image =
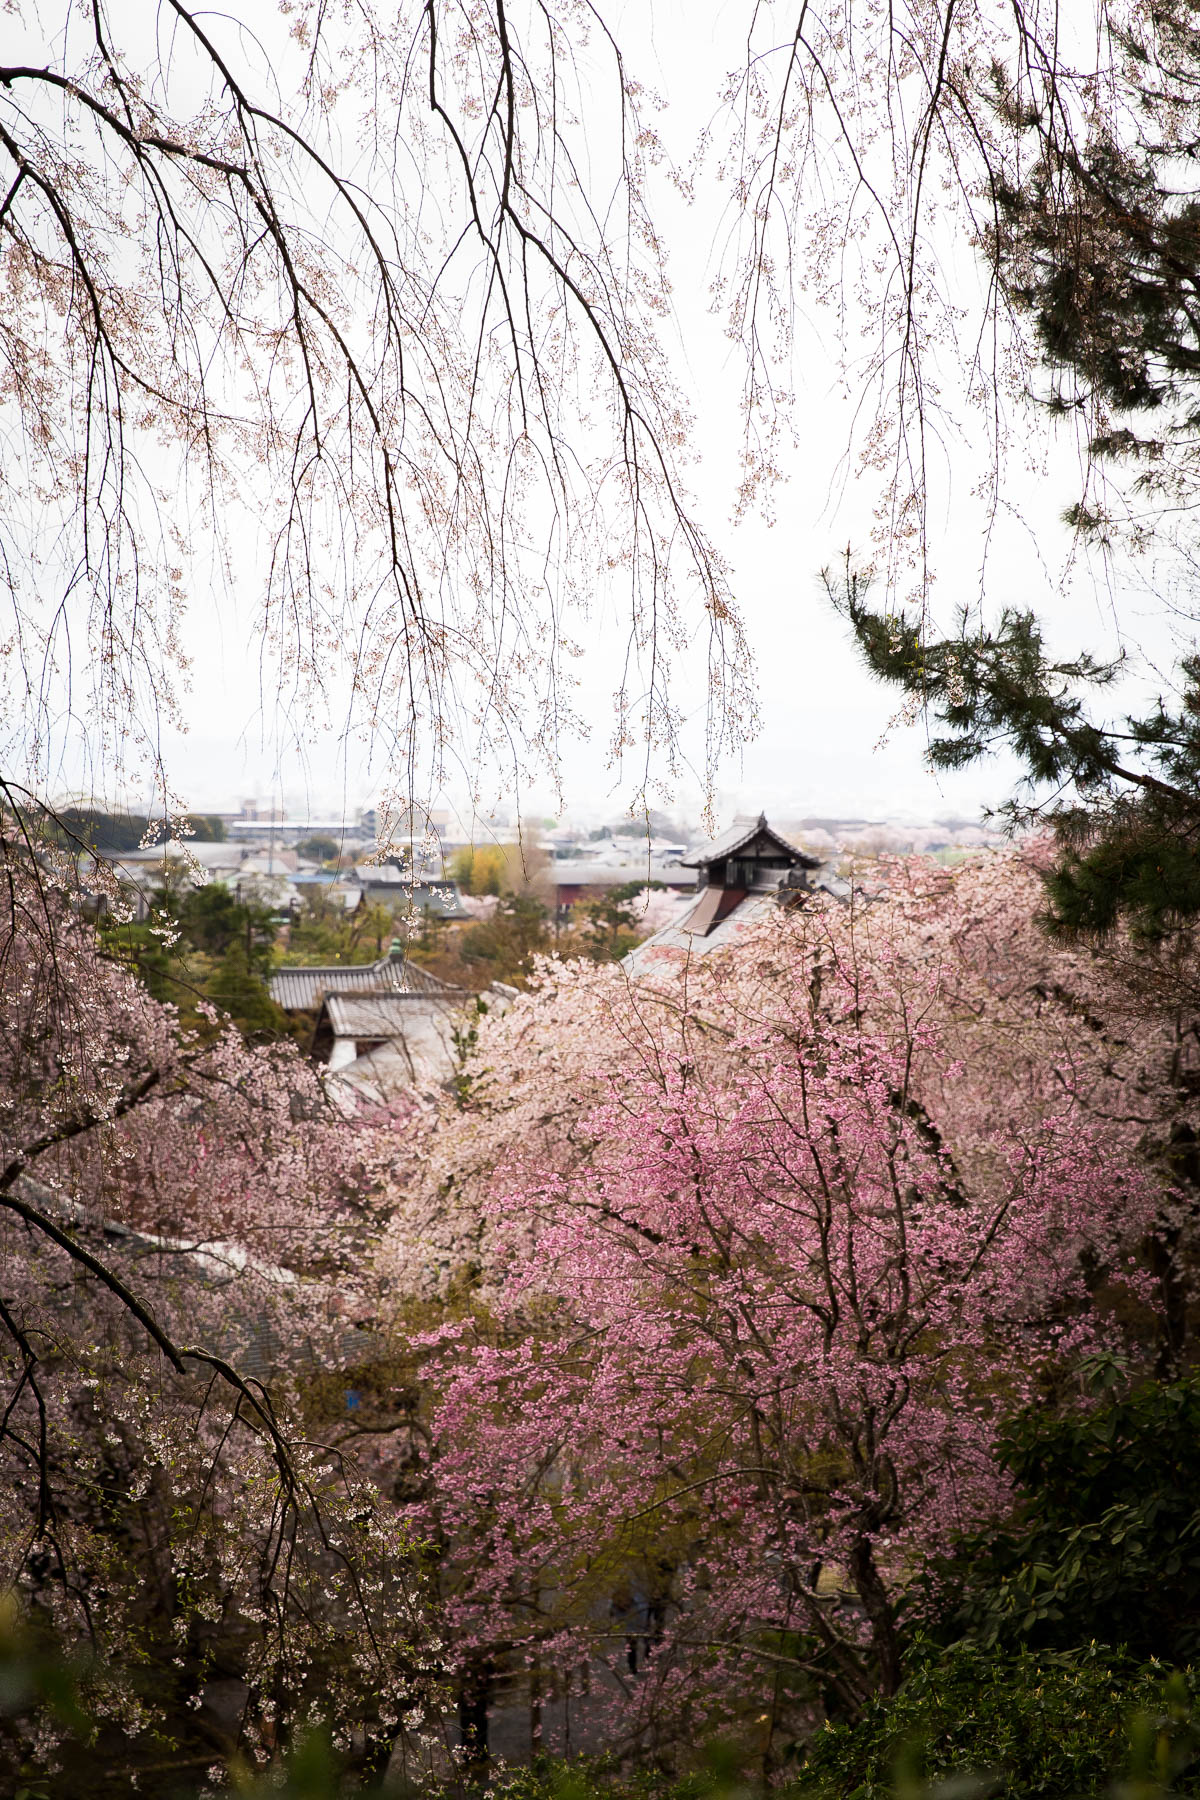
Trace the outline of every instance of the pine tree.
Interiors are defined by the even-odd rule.
[[[1200,480],[1200,199],[1194,124],[1200,68],[1200,32],[1194,0],[1166,0],[1126,31],[1112,26],[1113,57],[1103,103],[1084,119],[1054,72],[1044,78],[1037,98],[998,65],[981,80],[1006,153],[991,166],[992,220],[982,244],[998,291],[1016,314],[1030,318],[1052,411],[1084,420],[1092,471],[1131,479],[1145,533],[1165,518],[1188,519]],[[961,614],[955,634],[931,640],[926,623],[870,605],[866,583],[849,568],[835,596],[873,673],[905,691],[908,711],[936,722],[928,759],[938,770],[966,767],[1003,745],[1024,764],[1028,794],[1005,809],[1013,820],[1052,819],[1062,852],[1048,879],[1049,919],[1059,930],[1106,931],[1123,918],[1142,936],[1159,936],[1200,914],[1200,651],[1185,644],[1168,691],[1139,717],[1102,721],[1098,703],[1123,667],[1088,655],[1052,661],[1036,614],[1006,608],[993,630],[981,630]],[[1106,542],[1117,527],[1098,501],[1084,496],[1066,508],[1065,519],[1085,536]]]
[[[1047,877],[1048,921],[1058,931],[1105,932],[1125,918],[1138,937],[1157,938],[1200,913],[1200,860],[1195,849],[1200,823],[1200,654],[1185,655],[1178,666],[1183,689],[1172,707],[1161,695],[1149,713],[1111,726],[1095,722],[1081,690],[1099,693],[1117,677],[1121,661],[1101,662],[1086,653],[1067,661],[1053,661],[1046,650],[1041,626],[1032,612],[1005,609],[993,631],[972,630],[964,611],[955,636],[927,643],[918,624],[900,615],[877,611],[868,602],[869,585],[849,569],[835,602],[849,620],[871,672],[903,689],[910,704],[932,716],[942,728],[929,742],[927,758],[936,769],[961,770],[1005,744],[1025,766],[1028,801],[1014,798],[1003,810],[1015,826],[1049,817],[1060,839],[1060,856]]]

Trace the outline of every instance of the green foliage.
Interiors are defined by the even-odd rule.
[[[1031,315],[1058,411],[1088,405],[1124,418],[1093,442],[1094,454],[1156,463],[1173,437],[1190,440],[1196,412],[1194,385],[1200,363],[1200,338],[1193,301],[1200,269],[1200,208],[1173,122],[1172,107],[1192,103],[1200,50],[1194,0],[1163,0],[1141,12],[1140,36],[1121,36],[1123,100],[1137,110],[1138,130],[1119,143],[1108,108],[1098,108],[1085,133],[1077,132],[1053,107],[1014,114],[1008,100],[1012,85],[1003,71],[994,71],[996,111],[1022,149],[1010,167],[1023,170],[1019,183],[999,171],[994,189],[997,222],[988,247],[993,270],[1012,304]],[[1133,425],[1144,425],[1152,435],[1140,436]]]
[[[407,930],[412,934],[407,937],[405,946],[407,953],[416,962],[434,962],[446,953],[449,922],[428,906],[420,909],[415,917],[407,922]]]
[[[276,960],[284,966],[324,965],[342,963],[354,965],[374,961],[384,954],[396,930],[394,915],[382,904],[361,904],[350,913],[341,902],[322,891],[305,894],[299,917],[292,923],[287,947]]]
[[[487,1789],[487,1800],[749,1800],[750,1793],[741,1756],[721,1743],[704,1746],[702,1767],[685,1777],[670,1779],[652,1765],[631,1770],[612,1757],[579,1758],[569,1761],[545,1757],[531,1766],[501,1768],[492,1773]]]
[[[1040,98],[1008,67],[981,73],[1003,148],[992,167],[993,226],[982,242],[991,276],[1010,308],[1031,318],[1052,413],[1089,421],[1091,456],[1132,476],[1135,545],[1154,536],[1156,509],[1191,561],[1200,418],[1200,208],[1194,147],[1178,121],[1193,118],[1200,70],[1200,31],[1195,0],[1160,0],[1155,6],[1126,8],[1120,28],[1105,11],[1111,65],[1103,102],[1078,114],[1048,71]],[[1138,718],[1103,721],[1092,710],[1118,665],[1099,664],[1085,654],[1058,664],[1046,657],[1033,614],[1004,611],[996,628],[935,639],[922,624],[870,609],[852,578],[842,604],[872,672],[900,687],[935,724],[931,758],[936,767],[964,767],[1004,744],[1017,755],[1059,829],[1063,855],[1049,883],[1050,921],[1066,931],[1105,932],[1124,919],[1152,938],[1200,916],[1200,665],[1193,627],[1155,705]],[[1079,533],[1106,542],[1112,523],[1094,496],[1103,485],[1092,476],[1089,495],[1066,507],[1065,518]]]
[[[1046,654],[1042,633],[1034,614],[1005,608],[995,631],[973,635],[963,612],[957,637],[933,643],[924,641],[919,627],[902,616],[877,613],[866,603],[870,584],[850,569],[837,603],[849,620],[871,671],[927,705],[948,731],[931,739],[927,755],[934,768],[953,770],[969,765],[989,753],[998,734],[1005,736],[1028,769],[1030,784],[1074,783],[1085,791],[1099,787],[1110,777],[1113,752],[1104,732],[1088,719],[1083,702],[1074,691],[1078,685],[1104,686],[1117,677],[1120,662],[1102,663],[1086,654],[1069,662],[1052,662]]]
[[[1130,919],[1136,935],[1147,940],[1159,939],[1175,926],[1200,916],[1200,861],[1195,854],[1192,809],[1144,803],[1115,810],[1099,833],[1090,833],[1077,849],[1064,832],[1064,853],[1046,880],[1051,922],[1067,932],[1109,932],[1123,914]],[[1078,817],[1069,823],[1086,831],[1092,822]]]
[[[0,1739],[7,1772],[17,1780],[12,1800],[82,1800],[82,1796],[115,1793],[97,1751],[103,1732],[90,1705],[89,1682],[96,1669],[85,1662],[65,1657],[48,1635],[35,1632],[30,1619],[20,1620],[11,1601],[0,1603]],[[348,1780],[325,1732],[313,1730],[265,1770],[254,1771],[239,1757],[228,1769],[232,1793],[246,1800],[343,1800],[382,1792]],[[138,1793],[170,1794],[172,1800],[186,1800],[198,1792],[193,1779],[179,1780],[204,1758],[180,1754],[181,1746],[150,1737],[131,1760],[149,1765],[136,1774]],[[57,1766],[29,1757],[31,1726],[49,1730],[59,1745]],[[27,1727],[24,1734],[11,1728],[21,1722]],[[155,1751],[168,1753],[154,1764]]]
[[[10,1729],[9,1722],[40,1714],[48,1719],[56,1731],[80,1738],[88,1735],[89,1723],[80,1696],[80,1684],[86,1673],[84,1666],[65,1658],[52,1642],[38,1641],[21,1618],[11,1593],[0,1597],[0,1738],[10,1773],[15,1773],[18,1784],[14,1800],[42,1800],[47,1793],[43,1774],[26,1760],[20,1738]]]
[[[479,846],[465,846],[451,855],[447,868],[447,877],[456,883],[462,892],[477,897],[490,896],[501,897],[510,893],[527,895],[548,863],[547,853],[532,842],[519,839]]]
[[[1161,697],[1146,715],[1103,726],[1093,720],[1080,690],[1100,691],[1116,678],[1122,662],[1099,662],[1086,653],[1064,662],[1050,659],[1035,615],[1005,608],[994,631],[971,630],[964,611],[955,637],[927,642],[919,625],[902,615],[875,611],[868,602],[869,584],[848,567],[840,593],[829,592],[851,626],[871,673],[899,688],[944,728],[930,740],[927,754],[934,768],[959,769],[983,759],[1003,742],[1020,760],[1034,805],[1011,804],[1005,810],[1016,823],[1047,817],[1059,833],[1060,857],[1047,882],[1050,925],[1067,932],[1106,932],[1125,916],[1137,935],[1151,940],[1200,914],[1200,864],[1193,845],[1200,822],[1200,656],[1180,660],[1181,694],[1169,710]],[[1046,790],[1071,797],[1040,806],[1035,797]]]
[[[368,1792],[379,1793],[377,1788],[368,1789],[347,1779],[325,1733],[314,1731],[301,1741],[288,1756],[275,1762],[265,1771],[252,1771],[243,1764],[232,1767],[232,1793],[242,1800],[366,1800]]]
[[[295,845],[296,853],[302,858],[323,863],[336,861],[340,854],[340,845],[336,840],[326,834],[314,834]]]
[[[261,974],[270,968],[275,926],[272,914],[268,908],[242,903],[223,883],[211,881],[202,886],[190,889],[180,897],[174,909],[174,916],[183,942],[192,949],[211,956],[224,956],[236,942],[244,945],[249,966]]]
[[[256,1041],[287,1035],[288,1023],[285,1013],[271,1000],[267,986],[253,968],[244,943],[235,939],[226,950],[206,987],[208,998],[234,1021],[245,1036]]]
[[[119,923],[106,916],[98,924],[98,935],[105,952],[133,969],[156,999],[177,1006],[184,1027],[205,1030],[199,1004],[209,1000],[227,1013],[245,1034],[260,1038],[288,1032],[288,1018],[271,1002],[266,982],[271,967],[275,925],[268,909],[241,903],[221,883],[211,882],[200,888],[161,893],[156,908],[144,923]]]
[[[62,810],[49,824],[51,836],[65,845],[76,847],[78,842],[93,850],[123,852],[134,850],[140,846],[149,821],[145,816],[106,813],[97,809],[71,807]]]
[[[631,904],[647,884],[640,881],[633,881],[610,888],[601,899],[585,902],[582,908],[586,921],[580,948],[583,955],[594,962],[619,961],[639,940],[636,920]],[[662,883],[652,883],[653,887],[661,887]]]
[[[962,1642],[945,1652],[920,1644],[907,1680],[894,1698],[872,1702],[858,1723],[819,1729],[790,1783],[770,1790],[797,1800],[1070,1800],[1163,1800],[1200,1791],[1200,1726],[1194,1677],[1154,1663],[1139,1666],[1113,1658],[1094,1646],[1067,1654],[1027,1652],[1008,1658]],[[108,1791],[95,1755],[97,1728],[88,1703],[95,1669],[67,1661],[51,1642],[36,1642],[11,1606],[0,1615],[0,1738],[11,1753],[30,1740],[30,1728],[44,1718],[60,1741],[58,1772],[26,1765],[17,1800],[59,1800]],[[539,1760],[530,1766],[481,1769],[468,1790],[492,1800],[746,1800],[762,1790],[742,1747],[717,1743],[702,1749],[694,1772],[671,1779],[650,1763],[633,1769],[618,1759]],[[361,1785],[320,1729],[308,1732],[263,1768],[233,1757],[225,1790],[249,1800],[333,1800],[412,1791],[408,1785]],[[181,1799],[196,1793],[194,1756],[169,1755],[155,1766],[147,1743],[139,1790]],[[427,1791],[443,1800],[463,1795],[462,1781],[453,1777]]]
[[[1092,1647],[1065,1654],[1027,1652],[1008,1659],[966,1643],[938,1655],[925,1649],[895,1697],[873,1702],[857,1724],[825,1727],[811,1744],[797,1788],[808,1800],[892,1800],[893,1795],[948,1794],[1057,1800],[1110,1793],[1125,1770],[1150,1781],[1146,1795],[1167,1790],[1196,1791],[1194,1768],[1199,1741],[1193,1683],[1155,1664],[1135,1669]]]
[[[120,854],[138,849],[148,837],[151,842],[164,842],[168,833],[159,821],[152,833],[147,815],[106,812],[99,808],[71,806],[62,809],[48,816],[47,829],[52,839],[65,847],[76,848],[82,846],[95,851]],[[188,836],[198,842],[224,842],[227,834],[224,821],[217,815],[188,814],[184,822]]]
[[[535,955],[548,952],[552,948],[547,907],[530,895],[508,893],[502,897],[492,918],[473,925],[462,936],[458,952],[465,963],[486,964],[488,980],[521,981],[530,974]]]
[[[155,999],[178,1005],[186,1003],[182,989],[186,986],[192,989],[194,998],[196,989],[179,954],[167,946],[161,928],[156,930],[153,922],[115,922],[106,914],[98,922],[97,935],[104,954],[134,971]]]
[[[968,1634],[985,1647],[1062,1649],[1094,1640],[1120,1646],[1141,1660],[1155,1655],[1180,1664],[1200,1657],[1200,1376],[1168,1384],[1149,1382],[1062,1417],[1036,1408],[1016,1416],[1001,1438],[1001,1461],[1018,1485],[1019,1507],[1015,1523],[1006,1531],[970,1537],[938,1575],[945,1631]]]
[[[508,872],[508,858],[504,847],[499,845],[486,845],[481,847],[465,846],[454,853],[449,862],[449,874],[463,892],[474,896],[499,895],[504,891]]]

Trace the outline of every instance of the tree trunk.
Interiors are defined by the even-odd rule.
[[[900,1658],[893,1605],[875,1563],[870,1542],[862,1538],[854,1545],[848,1560],[848,1574],[862,1602],[870,1624],[873,1645],[878,1663],[880,1692],[886,1696],[893,1695],[899,1687],[901,1675]]]
[[[491,1671],[488,1662],[471,1663],[461,1678],[458,1703],[460,1739],[466,1765],[471,1768],[486,1762],[488,1755],[488,1705],[491,1687]]]

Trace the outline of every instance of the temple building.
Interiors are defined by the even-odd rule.
[[[770,826],[764,813],[755,820],[739,820],[707,848],[683,858],[683,866],[697,870],[697,898],[680,918],[632,950],[623,962],[634,973],[643,973],[657,962],[677,961],[681,952],[696,955],[730,942],[777,904],[813,891],[813,876],[823,861],[788,841]],[[847,884],[825,875],[815,885],[841,899]]]
[[[270,977],[271,998],[286,1011],[316,1014],[310,1054],[347,1090],[379,1104],[411,1086],[436,1087],[452,1079],[455,1067],[455,1029],[470,995],[405,958],[401,942],[394,939],[390,955],[370,964],[280,968]]]

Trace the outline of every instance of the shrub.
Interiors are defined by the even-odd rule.
[[[1181,1792],[1196,1792],[1194,1686],[1189,1676],[1170,1679],[1163,1664],[1128,1665],[1095,1645],[1065,1653],[1024,1652],[1009,1658],[964,1642],[943,1652],[918,1655],[911,1673],[893,1700],[873,1702],[857,1724],[826,1727],[811,1744],[799,1786],[802,1794],[818,1800],[890,1800],[900,1785],[922,1780],[934,1784],[968,1776],[981,1778],[981,1793],[1029,1800],[1104,1794],[1130,1762],[1130,1729],[1133,1724],[1135,1757]]]
[[[1020,1412],[1001,1435],[997,1449],[1001,1463],[1018,1483],[1019,1513],[1010,1529],[967,1537],[936,1577],[946,1584],[938,1601],[946,1636],[968,1635],[986,1647],[1060,1649],[1096,1640],[1120,1645],[1137,1659],[1157,1655],[1180,1665],[1200,1655],[1200,1376],[1169,1383],[1145,1382],[1085,1409],[1058,1416],[1040,1407]]]

